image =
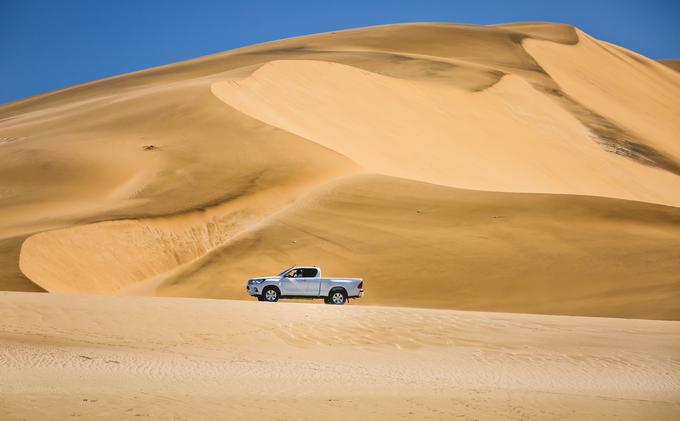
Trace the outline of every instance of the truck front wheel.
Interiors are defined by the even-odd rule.
[[[280,297],[278,289],[270,286],[271,287],[266,287],[262,292],[261,298],[262,297],[261,301],[271,302],[275,302],[278,301],[279,297]]]
[[[325,300],[326,304],[338,305],[342,305],[346,303],[347,299],[347,294],[344,290],[340,289],[330,291],[329,296]]]

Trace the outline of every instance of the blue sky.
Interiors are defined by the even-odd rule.
[[[368,0],[314,1],[283,1],[247,0],[232,1],[72,0],[0,0],[0,103],[96,79],[200,56],[265,41],[312,33],[387,23],[429,21],[486,24],[521,21],[552,21],[574,24],[594,36],[623,46],[652,58],[680,58],[680,0],[615,1],[611,0],[509,1],[496,0],[442,1],[372,1]]]

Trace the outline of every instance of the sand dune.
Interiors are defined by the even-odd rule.
[[[213,92],[227,103],[253,117],[339,152],[371,171],[444,185],[482,190],[583,194],[639,200],[675,205],[680,205],[680,178],[675,174],[640,165],[610,153],[591,140],[588,131],[569,112],[516,76],[508,75],[482,92],[471,93],[457,89],[387,78],[339,64],[301,60],[269,62],[244,80],[220,82],[213,85]],[[669,146],[676,124],[669,114],[658,118],[671,124],[659,129],[667,134]],[[671,111],[680,109],[680,103]]]
[[[373,292],[364,303],[544,313],[678,319],[680,152],[677,141],[680,76],[667,67],[622,48],[596,40],[571,26],[541,22],[492,26],[441,24],[398,24],[313,35],[272,42],[81,85],[0,106],[0,288],[10,290],[244,298],[242,280],[295,263],[321,264],[331,273],[364,275]]]
[[[478,419],[642,419],[673,420],[680,414],[680,327],[674,322],[483,313],[440,310],[346,306],[342,308],[292,303],[269,304],[233,301],[4,293],[0,295],[0,356],[3,420],[60,419],[73,417],[107,419],[250,419],[256,418],[337,419],[453,418]]]

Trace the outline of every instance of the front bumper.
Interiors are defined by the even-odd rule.
[[[246,291],[252,296],[256,296],[261,295],[261,291],[259,287],[256,285],[247,285],[246,287]]]

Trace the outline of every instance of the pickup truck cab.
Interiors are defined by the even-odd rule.
[[[320,267],[294,266],[283,271],[277,275],[254,278],[249,280],[246,287],[247,292],[252,296],[258,297],[258,301],[275,302],[282,298],[323,298],[326,304],[343,305],[350,298],[359,298],[363,296],[363,280],[359,278],[336,278],[322,277]]]

